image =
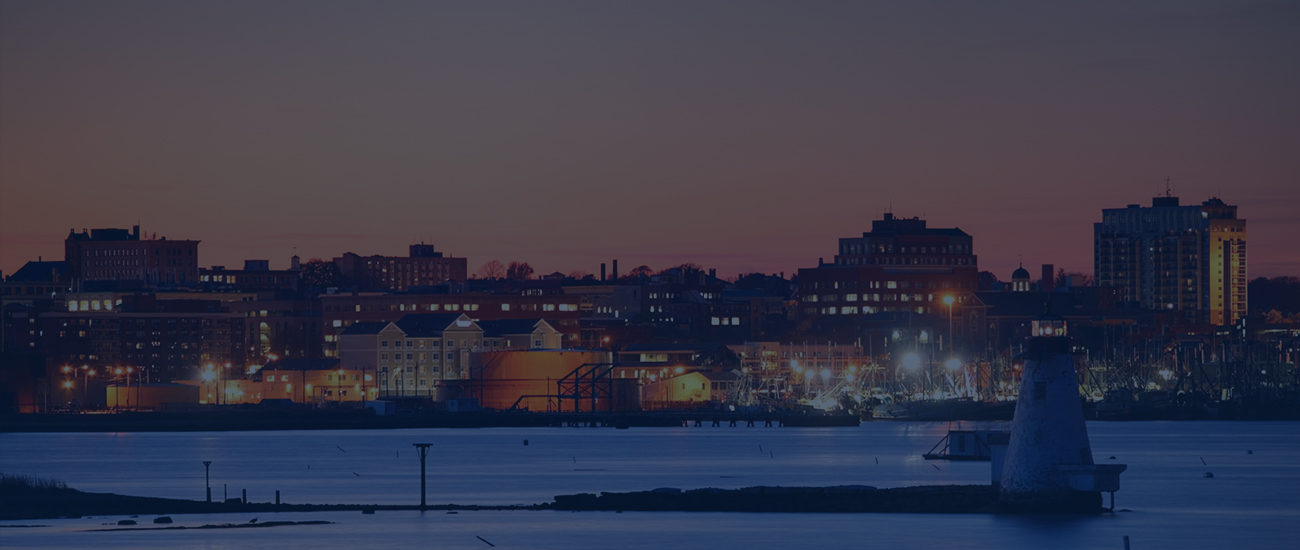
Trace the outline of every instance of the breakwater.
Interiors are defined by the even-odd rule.
[[[676,511],[701,512],[822,513],[997,513],[998,491],[990,485],[947,485],[880,489],[868,486],[794,487],[778,487],[762,486],[728,490],[712,488],[685,490],[666,488],[639,492],[563,495],[555,497],[554,508],[561,510],[588,511]]]

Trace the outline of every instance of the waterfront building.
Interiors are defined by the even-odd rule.
[[[978,285],[977,257],[973,252],[973,238],[959,228],[928,228],[925,220],[897,218],[886,212],[883,219],[872,221],[872,230],[857,237],[840,239],[838,253],[830,264],[820,261],[818,267],[799,269],[799,313],[803,315],[856,315],[890,311],[907,311],[936,314],[945,311],[944,297],[976,289]]]
[[[1237,207],[1212,197],[1198,205],[1179,205],[1179,197],[1164,196],[1153,198],[1150,208],[1132,204],[1125,208],[1103,209],[1102,222],[1094,223],[1094,265],[1096,286],[1122,288],[1122,300],[1146,309],[1179,312],[1188,321],[1218,325],[1232,324],[1247,314],[1247,257],[1246,220],[1237,218]]]
[[[343,369],[375,372],[380,395],[404,396],[434,395],[435,386],[444,381],[471,378],[470,359],[472,353],[513,349],[546,348],[556,349],[561,347],[560,333],[542,319],[504,321],[478,323],[465,313],[418,313],[405,315],[393,322],[366,322],[354,323],[342,332],[339,339],[339,351]]]
[[[259,402],[263,399],[286,399],[296,403],[324,404],[331,401],[336,402],[374,400],[380,395],[374,380],[376,372],[352,368],[344,368],[340,360],[328,358],[309,359],[301,358],[272,360],[260,370],[261,382],[239,381],[228,386],[214,380],[200,381],[204,396],[217,392],[223,395],[224,403],[230,404]]]
[[[579,335],[579,297],[562,295],[530,295],[475,293],[453,294],[414,294],[347,293],[321,295],[325,355],[337,357],[339,352],[339,339],[344,331],[353,324],[365,322],[394,322],[409,314],[418,313],[439,313],[464,314],[477,321],[521,319],[544,319],[552,327],[563,335],[561,344],[552,347],[572,347],[577,344]]]
[[[93,382],[101,384],[130,377],[147,382],[167,382],[181,378],[197,378],[204,366],[213,365],[224,370],[226,378],[241,376],[245,369],[244,340],[244,319],[240,314],[224,311],[219,302],[210,300],[159,300],[153,295],[133,295],[114,300],[104,300],[99,308],[41,312],[30,318],[35,332],[32,348],[44,357],[49,379],[71,383],[76,389]],[[94,403],[102,403],[102,391],[85,394],[95,396]]]

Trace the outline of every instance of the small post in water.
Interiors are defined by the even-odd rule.
[[[275,503],[277,506],[280,505],[280,491],[276,489],[275,494]]]
[[[210,474],[210,467],[211,461],[203,461],[205,468],[205,479],[206,497],[206,501],[210,503],[211,501]]]
[[[1124,544],[1124,550],[1130,550],[1130,541],[1128,536],[1124,536],[1123,538]]]
[[[420,461],[420,505],[422,509],[426,506],[426,459],[429,448],[432,444],[424,443],[413,444],[417,449]]]

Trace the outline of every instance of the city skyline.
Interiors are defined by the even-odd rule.
[[[1251,224],[1250,277],[1300,274],[1299,162],[1300,76],[1288,69],[1300,48],[1294,29],[1300,8],[1280,3],[1176,3],[1129,6],[1058,5],[1019,9],[943,4],[943,11],[919,5],[526,5],[393,5],[381,10],[343,4],[79,5],[74,10],[37,3],[5,2],[0,8],[0,266],[7,275],[35,258],[59,259],[68,229],[141,226],[148,233],[202,241],[202,267],[266,258],[281,268],[291,255],[328,260],[343,253],[402,255],[409,243],[426,242],[468,261],[471,274],[489,260],[529,262],[540,273],[586,271],[617,258],[624,270],[644,264],[658,270],[687,261],[718,269],[721,274],[794,272],[835,256],[835,239],[861,234],[886,211],[972,234],[980,268],[1006,280],[1021,261],[1092,273],[1092,228],[1104,209],[1144,203],[1165,193],[1165,177],[1187,204],[1219,196]]]

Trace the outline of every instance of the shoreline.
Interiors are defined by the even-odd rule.
[[[213,502],[81,492],[74,489],[28,489],[0,493],[0,521],[36,520],[104,516],[154,516],[189,514],[359,511],[366,514],[380,511],[516,511],[625,512],[858,513],[983,514],[1026,513],[1006,507],[999,502],[997,489],[989,485],[935,485],[877,489],[869,486],[792,487],[761,486],[732,489],[705,488],[688,490],[664,488],[640,492],[558,495],[550,502],[526,505],[468,505],[290,504],[226,502]],[[1107,512],[1100,505],[1100,493],[1094,498],[1082,498],[1081,504],[1059,509],[1038,509],[1027,513],[1093,515]]]
[[[655,427],[853,427],[868,423],[984,421],[980,419],[946,418],[860,420],[852,415],[834,414],[824,415],[782,411],[752,413],[708,410],[625,413],[596,412],[560,413],[504,411],[453,413],[438,411],[382,416],[359,410],[324,410],[237,409],[231,410],[137,412],[65,414],[0,414],[0,433],[58,433],[271,431],[308,430],[382,430],[436,428],[466,428],[599,427],[621,429]],[[1296,418],[1280,417],[1209,419],[1087,419],[1098,422],[1169,421],[1176,422],[1214,421],[1235,422],[1270,421],[1296,421]]]

